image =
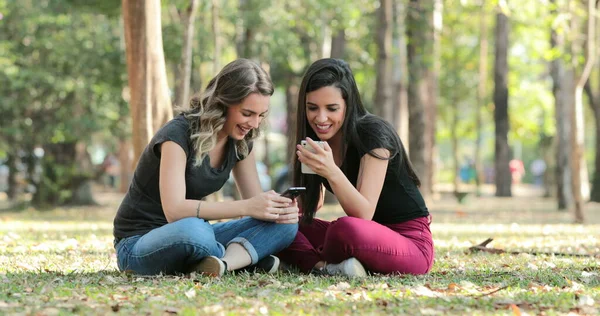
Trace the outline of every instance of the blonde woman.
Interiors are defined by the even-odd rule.
[[[224,272],[250,267],[269,272],[277,271],[280,259],[271,255],[289,246],[297,232],[298,210],[297,203],[272,191],[262,193],[251,143],[259,135],[259,127],[268,111],[270,98],[273,93],[273,85],[267,73],[251,60],[239,59],[225,66],[218,75],[211,80],[202,96],[193,98],[181,114],[163,126],[152,139],[140,158],[131,184],[114,220],[114,235],[119,269],[145,275],[187,273],[194,271],[213,276],[221,276]],[[220,189],[229,177],[231,171],[243,200],[219,202],[201,201],[204,197]],[[213,224],[208,220],[244,218]]]

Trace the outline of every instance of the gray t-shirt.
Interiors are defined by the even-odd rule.
[[[143,234],[168,223],[161,204],[159,185],[160,151],[161,144],[167,141],[173,141],[182,147],[187,157],[185,174],[186,188],[186,199],[201,199],[214,192],[218,191],[226,182],[232,169],[237,162],[235,146],[235,140],[229,138],[226,146],[228,150],[222,165],[218,168],[211,168],[208,154],[203,160],[200,166],[194,167],[195,152],[190,136],[189,122],[180,114],[161,128],[152,139],[141,155],[129,188],[119,208],[115,218],[113,234],[117,239]]]

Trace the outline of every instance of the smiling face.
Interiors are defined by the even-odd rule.
[[[242,140],[251,130],[259,127],[269,108],[270,96],[262,95],[258,93],[252,93],[245,98],[241,103],[228,107],[226,116],[226,120],[221,133],[230,137],[236,140]]]
[[[346,103],[339,88],[332,86],[326,86],[306,94],[306,117],[310,126],[316,134],[320,140],[325,141],[330,140],[339,133],[343,125],[346,108]]]

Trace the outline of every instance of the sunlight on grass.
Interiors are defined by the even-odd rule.
[[[125,314],[322,314],[333,315],[353,313],[369,314],[514,314],[518,312],[555,314],[598,314],[600,301],[600,258],[544,255],[468,253],[467,249],[491,237],[495,240],[487,246],[512,251],[525,251],[600,254],[599,225],[539,224],[530,221],[481,224],[472,218],[458,220],[454,223],[434,220],[432,227],[435,241],[436,261],[433,270],[427,276],[374,276],[356,280],[339,277],[319,277],[294,273],[280,272],[276,275],[246,274],[227,275],[220,279],[210,279],[196,275],[144,277],[123,274],[117,271],[112,234],[112,211],[97,209],[85,214],[86,210],[61,210],[54,212],[0,214],[0,283],[3,289],[0,293],[0,314],[55,314],[59,313],[104,314],[116,311]],[[331,207],[321,214],[334,218],[339,215],[338,209]]]

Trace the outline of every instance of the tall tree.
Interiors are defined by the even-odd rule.
[[[495,43],[494,90],[494,101],[495,107],[494,111],[495,131],[495,174],[496,196],[511,196],[511,174],[509,170],[510,150],[508,142],[509,121],[508,112],[508,56],[509,24],[507,15],[504,12],[506,6],[498,6],[499,10],[496,15]]]
[[[578,78],[575,86],[574,105],[574,123],[575,141],[573,144],[573,159],[572,163],[573,169],[573,186],[575,205],[575,222],[582,223],[585,221],[583,206],[582,185],[588,186],[586,162],[584,152],[584,133],[583,92],[584,86],[588,79],[596,59],[595,45],[596,17],[596,0],[587,0],[587,19],[585,35],[586,36],[585,63],[582,71]],[[573,53],[573,59],[578,58]],[[575,66],[577,61],[574,61]]]
[[[136,164],[143,150],[157,129],[172,118],[172,108],[168,90],[166,71],[162,41],[161,20],[161,7],[160,0],[137,1],[133,0],[123,0],[122,4],[125,33],[127,67],[129,86],[131,95],[130,100],[132,119],[132,138],[134,157],[132,161]]]
[[[427,165],[429,155],[427,145],[430,136],[426,133],[431,132],[431,128],[427,128],[428,124],[436,124],[426,119],[429,96],[432,92],[428,84],[429,72],[433,71],[434,45],[434,33],[433,24],[434,0],[421,1],[417,0],[411,0],[407,9],[406,30],[408,39],[407,54],[409,73],[408,97],[409,111],[409,136],[410,158],[416,171],[422,182],[421,191],[424,196],[431,194],[432,184],[428,181],[431,179],[430,174],[433,170],[429,169]]]
[[[331,58],[340,58],[338,59],[344,58],[344,55],[346,43],[346,37],[345,30],[344,28],[340,28],[335,34],[332,38],[331,43]]]
[[[183,43],[181,53],[181,58],[178,67],[178,76],[175,78],[177,95],[175,97],[175,106],[182,106],[187,103],[190,97],[190,84],[192,72],[192,56],[194,33],[194,27],[199,0],[190,0],[187,7],[180,16],[181,22],[183,25]]]
[[[595,136],[595,153],[594,174],[592,177],[592,187],[590,195],[590,201],[596,202],[600,202],[600,136]],[[590,80],[588,80],[584,87],[586,93],[588,97],[590,107],[594,116],[596,135],[600,135],[600,86],[596,90],[599,92],[594,93],[591,86]]]
[[[488,46],[488,32],[487,17],[486,2],[482,2],[480,12],[480,23],[479,46],[479,76],[477,92],[476,119],[476,136],[474,160],[476,191],[479,195],[483,171],[483,167],[481,154],[483,134],[482,129],[482,111],[484,111],[487,94],[487,89],[486,84],[487,80]]]
[[[394,16],[393,49],[393,83],[392,104],[394,112],[394,124],[406,150],[410,152],[409,143],[409,121],[408,98],[408,77],[406,29],[405,23],[406,17],[406,5],[401,1],[395,1],[393,8]]]
[[[564,60],[565,58],[562,53],[565,48],[564,31],[562,25],[558,24],[551,30],[550,42],[552,50],[558,52],[555,57],[551,62],[551,74],[553,82],[553,93],[555,101],[556,141],[556,187],[558,210],[567,210],[573,203],[573,195],[570,185],[572,181],[570,148],[571,130],[571,110],[569,105],[570,85],[572,81],[568,79],[568,75]],[[555,14],[558,13],[556,0],[551,0],[551,12]]]
[[[375,103],[375,107],[379,115],[385,119],[393,123],[393,112],[391,95],[392,75],[391,63],[392,43],[392,0],[380,0],[380,5],[377,11],[377,34],[376,38],[377,46],[377,69],[376,78]]]
[[[221,30],[219,22],[220,9],[219,4],[220,0],[212,0],[212,11],[211,18],[212,16],[211,23],[212,27],[214,48],[213,63],[213,74],[217,74],[221,69],[221,59],[220,61],[221,55],[222,45],[221,34]]]

